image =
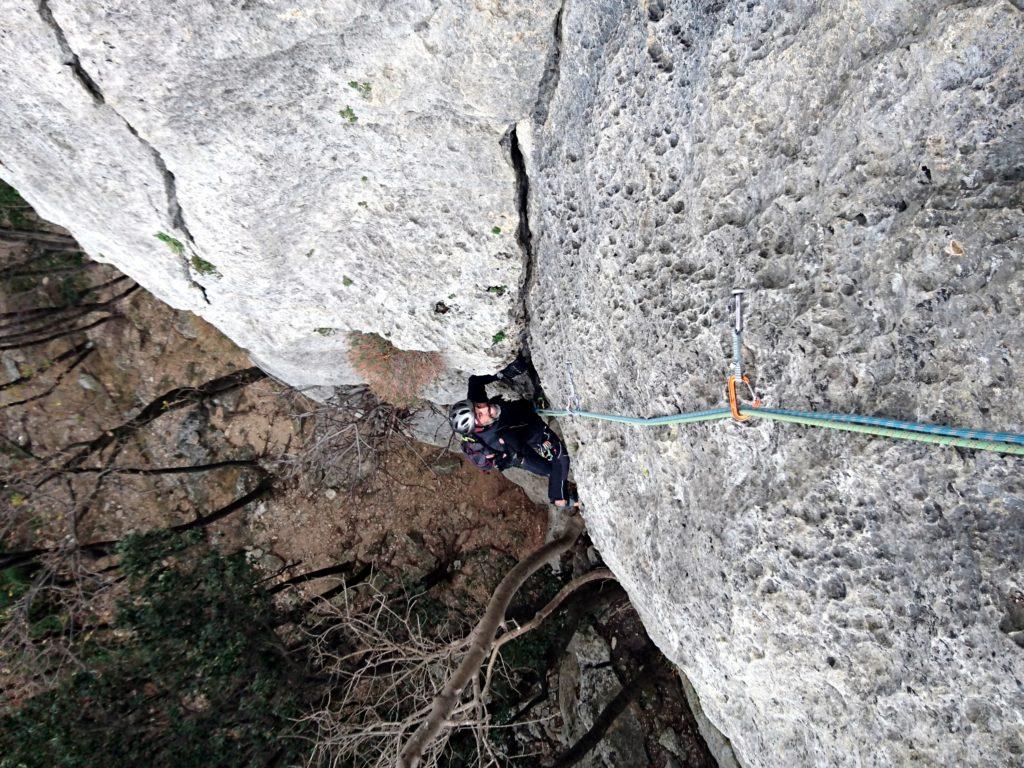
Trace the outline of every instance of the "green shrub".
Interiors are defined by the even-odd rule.
[[[4,611],[18,600],[31,586],[31,579],[24,569],[17,567],[10,567],[0,572],[0,624],[3,624],[6,618]]]
[[[158,232],[155,236],[156,238],[168,246],[175,255],[181,256],[184,252],[184,246],[179,240],[163,232]]]
[[[16,229],[27,229],[34,228],[31,217],[33,212],[30,206],[23,200],[18,192],[0,179],[0,225]]]
[[[221,276],[215,265],[210,262],[203,259],[194,253],[190,260],[191,265],[200,275],[220,277]]]
[[[57,301],[69,305],[79,298],[80,294],[89,287],[89,282],[82,273],[75,271],[76,267],[82,266],[87,260],[83,253],[76,251],[62,251],[34,260],[32,270],[26,274],[15,274],[5,280],[7,290],[13,293],[24,293],[42,288],[44,273],[51,272],[56,274],[49,275],[50,283],[55,289]]]
[[[185,768],[189,766],[264,766],[279,752],[281,765],[294,763],[303,751],[291,720],[303,710],[302,669],[288,658],[272,627],[281,620],[262,590],[254,589],[257,577],[241,553],[225,557],[200,543],[198,535],[164,534],[131,537],[119,548],[131,595],[119,603],[115,624],[116,641],[105,647],[90,641],[77,651],[84,667],[54,690],[36,696],[0,720],[0,768],[62,767],[67,768],[138,766]]]
[[[411,350],[401,350],[382,337],[374,333],[351,332],[349,336],[349,359],[354,369],[377,397],[398,407],[405,408],[415,405],[419,400],[422,389],[436,378],[443,368],[443,361],[439,353]]]
[[[361,97],[368,100],[371,97],[372,85],[368,82],[349,81],[348,85],[359,93]]]

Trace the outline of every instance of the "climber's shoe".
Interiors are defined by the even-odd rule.
[[[561,505],[551,501],[551,505],[557,509],[563,511],[577,511],[581,509],[582,505],[576,493],[575,489],[570,489],[566,503]]]

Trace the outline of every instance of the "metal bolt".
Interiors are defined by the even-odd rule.
[[[740,289],[732,289],[732,300],[735,317],[734,328],[737,333],[741,333],[743,329],[743,311],[742,302],[744,290]]]

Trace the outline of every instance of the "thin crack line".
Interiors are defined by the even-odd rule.
[[[532,117],[535,124],[541,126],[545,124],[547,120],[551,103],[560,78],[561,54],[563,43],[563,16],[565,8],[565,0],[563,1],[554,17],[553,32],[553,44],[545,64],[545,70],[538,85],[538,92]]]
[[[529,290],[532,276],[534,258],[532,236],[529,219],[529,178],[524,157],[518,140],[517,127],[514,123],[501,140],[501,145],[508,151],[510,164],[515,174],[515,202],[519,220],[516,229],[516,239],[524,255],[523,275],[518,295],[519,299],[516,311],[517,319],[521,318],[525,336],[526,331],[529,327],[529,315],[527,305],[527,294]]]
[[[63,64],[70,68],[75,78],[96,104],[106,108],[123,122],[130,134],[136,138],[150,153],[157,170],[163,180],[167,205],[167,214],[172,226],[183,234],[192,252],[196,252],[195,240],[185,222],[183,211],[177,196],[175,176],[168,168],[161,154],[149,141],[142,137],[134,126],[115,108],[107,102],[103,93],[97,82],[84,69],[78,56],[71,47],[66,34],[56,19],[50,7],[50,0],[39,0],[37,11],[42,21],[51,28],[64,58]],[[188,257],[182,255],[182,265],[183,273],[188,283],[199,290],[208,305],[210,302],[204,286],[194,279]]]

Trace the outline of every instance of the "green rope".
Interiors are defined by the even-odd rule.
[[[557,417],[573,416],[587,419],[641,426],[660,426],[684,423],[690,423],[727,418],[731,415],[729,408],[717,408],[703,411],[699,411],[659,417],[644,418],[594,412],[562,409],[541,409],[537,411],[541,415]]]
[[[833,421],[810,417],[775,413],[747,407],[742,413],[746,416],[828,429],[866,434],[947,447],[956,447],[1024,456],[1024,445],[987,440],[925,433],[886,427]],[[544,409],[537,412],[543,415],[561,417],[574,417],[641,426],[659,426],[700,422],[730,418],[730,410],[726,408],[713,409],[661,417],[643,418],[593,412],[557,409]]]
[[[759,418],[835,430],[859,433],[942,446],[963,448],[1024,456],[1024,434],[994,432],[924,424],[880,417],[773,409],[749,408],[742,412],[748,418]],[[545,409],[538,411],[541,415],[585,418],[641,426],[658,426],[701,422],[728,418],[733,415],[729,408],[715,408],[706,410],[661,417],[641,418],[569,409],[565,410]],[[735,324],[733,328],[733,377],[744,380],[742,373],[743,290],[734,289],[731,307],[735,314]],[[569,371],[569,385],[572,392],[571,403],[578,404],[570,366]]]
[[[876,426],[827,421],[826,420],[762,412],[757,409],[745,409],[742,414],[755,418],[759,418],[844,431],[854,432],[949,447],[957,447],[1024,456],[1024,445],[1018,445],[993,441],[923,433]]]

